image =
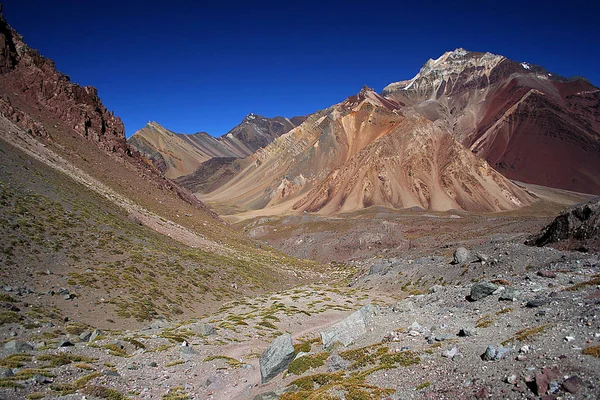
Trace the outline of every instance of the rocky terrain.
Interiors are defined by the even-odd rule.
[[[217,160],[198,175],[201,188],[227,187],[248,189],[218,206],[236,226],[226,223],[189,192],[168,178],[126,143],[121,121],[103,106],[94,88],[77,86],[22,40],[0,15],[0,399],[272,399],[396,399],[419,398],[596,399],[600,394],[600,261],[598,253],[598,200],[584,194],[511,182],[465,148],[440,122],[418,108],[398,112],[411,101],[384,97],[367,88],[334,107],[290,124],[301,124],[245,160]],[[427,63],[420,75],[428,77],[442,63],[481,57],[457,52]],[[390,87],[430,97],[427,87],[417,79]],[[494,70],[505,62],[488,55],[474,70]],[[577,115],[584,116],[594,104],[593,92],[588,107],[572,99]],[[257,143],[246,126],[237,132],[250,143]],[[268,205],[277,216],[252,215]],[[264,179],[252,187],[247,177]],[[456,79],[442,74],[444,82]]]
[[[594,399],[600,393],[599,378],[600,323],[598,319],[599,256],[526,246],[518,243],[492,239],[477,247],[456,249],[453,256],[370,258],[354,261],[342,267],[332,265],[325,282],[226,303],[216,312],[202,319],[174,321],[157,320],[145,328],[133,330],[108,330],[66,319],[56,310],[28,306],[44,294],[34,288],[4,286],[4,336],[2,392],[4,398],[98,398],[228,399],[415,398],[495,398]]]

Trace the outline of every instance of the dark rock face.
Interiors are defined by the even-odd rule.
[[[575,250],[595,252],[600,252],[600,196],[587,202],[572,207],[564,211],[551,223],[538,234],[528,239],[526,244],[537,246],[551,245],[563,250]]]
[[[47,137],[47,133],[44,127],[40,123],[35,121],[27,114],[20,110],[13,107],[8,96],[5,95],[0,98],[0,113],[17,125],[24,129],[28,132],[35,135],[43,137]]]
[[[5,94],[17,93],[21,100],[43,107],[43,112],[66,123],[82,136],[96,143],[106,151],[124,153],[128,152],[124,132],[124,126],[120,119],[106,109],[98,96],[96,88],[89,86],[82,87],[70,82],[69,77],[57,71],[53,61],[44,57],[37,51],[28,47],[18,33],[8,25],[4,18],[0,13],[0,86]],[[24,127],[38,134],[42,131],[33,127],[22,114],[15,116],[15,112],[10,110],[10,100],[6,97],[1,106],[3,114]]]

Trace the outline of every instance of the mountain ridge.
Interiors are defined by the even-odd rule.
[[[494,168],[509,178],[529,183],[593,194],[600,194],[600,164],[596,161],[600,153],[600,89],[580,77],[566,78],[549,72],[542,67],[489,53],[471,52],[459,48],[434,60],[429,59],[413,79],[393,83],[383,88],[382,95],[411,106],[422,115],[431,120],[444,122],[447,128],[463,145],[487,160]]]
[[[252,113],[246,116],[238,125],[225,134],[217,138],[212,136],[205,132],[200,132],[192,134],[181,134],[171,131],[152,121],[143,128],[137,131],[128,139],[128,143],[134,148],[142,153],[158,169],[167,177],[173,179],[191,174],[203,163],[213,158],[244,158],[252,154],[260,148],[265,146],[277,137],[296,126],[290,119],[283,117],[266,118]],[[293,117],[297,124],[304,117]]]

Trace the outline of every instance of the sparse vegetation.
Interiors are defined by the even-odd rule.
[[[514,341],[524,341],[536,335],[538,335],[546,331],[551,325],[542,325],[540,326],[522,329],[515,333],[513,337],[506,340],[502,342],[502,346],[508,344]]]
[[[575,291],[580,290],[587,287],[592,286],[600,285],[600,277],[595,277],[593,279],[575,284],[564,289],[566,291]]]
[[[593,356],[597,358],[600,358],[600,345],[595,345],[597,346],[590,346],[583,350],[583,354]]]
[[[230,366],[235,368],[239,368],[244,364],[239,361],[238,360],[231,357],[219,355],[213,355],[215,356],[210,356],[204,359],[204,362],[207,362],[217,360],[222,360]]]
[[[102,399],[111,400],[127,400],[127,397],[118,391],[113,389],[102,386],[92,385],[94,386],[88,386],[81,390],[81,392],[91,397],[97,397]]]
[[[317,354],[311,355],[306,355],[298,358],[294,360],[289,364],[288,368],[288,372],[292,374],[298,375],[302,374],[308,370],[313,368],[317,368],[324,365],[324,361],[329,357],[329,353],[325,352]]]

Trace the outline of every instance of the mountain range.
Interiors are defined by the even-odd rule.
[[[413,79],[388,84],[380,94],[367,87],[340,103],[309,116],[298,126],[290,125],[274,134],[262,136],[265,140],[255,147],[250,136],[234,135],[245,147],[256,149],[254,154],[203,151],[204,155],[193,158],[184,174],[178,172],[177,181],[207,202],[269,213],[308,211],[329,214],[355,210],[375,205],[402,208],[416,207],[434,210],[498,211],[518,208],[532,203],[536,197],[514,181],[591,194],[600,194],[600,90],[583,78],[565,78],[549,72],[541,67],[489,53],[471,52],[460,48],[427,61]],[[177,154],[169,169],[186,159],[188,151],[167,150],[167,145],[160,144],[145,152],[152,158],[170,159]],[[146,127],[129,140],[133,146],[143,150],[135,136],[148,136]],[[175,135],[180,141],[193,142],[196,135]],[[252,126],[248,118],[231,132],[239,131],[240,126]],[[231,133],[213,141],[228,141]],[[166,142],[171,135],[163,134],[160,140]]]
[[[175,178],[192,173],[204,162],[214,158],[244,158],[250,156],[257,150],[265,146],[281,135],[292,129],[304,120],[303,116],[289,119],[284,117],[265,118],[259,115],[250,114],[245,117],[243,121],[223,136],[216,138],[204,132],[192,134],[177,134],[161,126],[155,122],[150,122],[143,128],[137,131],[129,138],[128,143],[151,161],[154,166],[168,178]]]

